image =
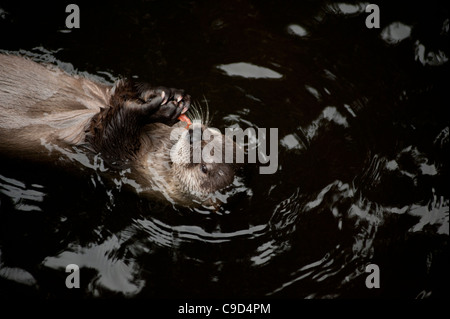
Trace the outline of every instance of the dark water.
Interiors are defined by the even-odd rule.
[[[80,164],[78,173],[65,168],[63,161],[46,166],[24,161],[11,154],[2,154],[0,172],[0,294],[52,298],[125,296],[145,298],[160,297],[398,298],[449,298],[448,251],[449,229],[449,12],[445,1],[389,1],[379,2],[381,21],[379,30],[365,28],[365,3],[322,1],[230,1],[219,3],[212,1],[146,1],[131,3],[80,4],[80,30],[66,30],[66,3],[54,4],[9,2],[0,4],[0,46],[1,50],[30,56],[36,60],[56,63],[72,74],[80,74],[109,83],[124,75],[157,84],[186,89],[204,108],[207,104],[213,116],[211,125],[223,131],[228,126],[278,128],[279,150],[277,173],[261,176],[255,167],[250,167],[234,196],[218,213],[206,209],[190,210],[145,200],[119,186],[108,188],[98,173]],[[66,265],[75,263],[80,267],[81,289],[66,289]],[[367,264],[377,264],[380,270],[380,289],[367,289]]]

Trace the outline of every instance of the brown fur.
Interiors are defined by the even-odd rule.
[[[130,168],[128,175],[132,180],[136,180],[142,187],[137,187],[144,193],[151,193],[170,201],[187,205],[194,199],[198,200],[231,183],[234,175],[234,168],[227,164],[208,164],[208,174],[200,174],[199,164],[175,165],[170,160],[169,152],[176,142],[169,139],[172,127],[184,106],[189,107],[189,96],[183,95],[182,91],[165,91],[168,102],[161,103],[160,89],[154,89],[146,84],[137,85],[121,79],[112,87],[94,82],[82,77],[72,76],[53,66],[45,66],[21,57],[0,54],[0,152],[19,154],[34,160],[41,158],[52,160],[52,156],[59,156],[71,147],[80,147],[88,153],[99,154],[110,167]]]
[[[108,88],[83,78],[72,77],[58,69],[41,65],[20,57],[5,55],[0,55],[0,136],[1,140],[0,149],[16,148],[17,143],[28,150],[36,150],[40,148],[41,140],[56,141],[70,145],[83,143],[85,137],[84,128],[88,126],[92,117],[108,104]]]

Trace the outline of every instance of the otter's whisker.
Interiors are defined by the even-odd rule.
[[[199,103],[194,102],[188,112],[190,117],[191,117],[191,120],[198,120],[205,124],[207,124],[205,121],[203,111],[203,109]]]
[[[203,99],[205,103],[206,107],[206,113],[205,124],[206,122],[208,126],[210,122],[210,120],[209,105],[205,95],[203,95]]]

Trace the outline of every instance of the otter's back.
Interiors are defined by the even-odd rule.
[[[108,101],[108,87],[95,83],[87,79],[71,76],[56,67],[44,66],[24,58],[16,56],[0,54],[0,148],[11,148],[27,146],[32,147],[32,143],[53,142],[58,140],[71,144],[77,144],[83,142],[85,128],[94,114],[107,105]]]

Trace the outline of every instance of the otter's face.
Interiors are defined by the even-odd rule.
[[[174,146],[171,152],[172,168],[184,191],[198,197],[203,198],[231,184],[234,179],[236,168],[233,157],[227,158],[225,152],[233,152],[234,143],[228,139],[228,140],[217,130],[203,126],[200,122],[195,121],[189,130],[184,130],[179,139]]]

